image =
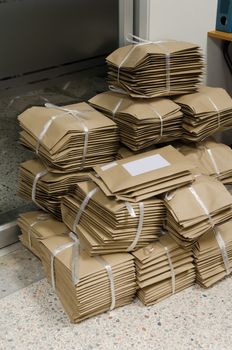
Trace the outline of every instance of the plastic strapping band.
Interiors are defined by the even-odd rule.
[[[69,236],[74,242],[72,248],[71,263],[70,263],[72,275],[72,280],[74,285],[76,285],[79,281],[79,260],[80,246],[80,242],[76,235],[71,232],[70,232]]]
[[[222,257],[225,267],[227,276],[228,275],[231,273],[230,263],[229,265],[229,260],[227,252],[226,245],[224,241],[218,228],[216,226],[214,229],[215,237],[216,239],[221,252]]]
[[[120,107],[123,101],[123,98],[121,98],[117,103],[113,111],[112,110],[112,115],[114,121],[115,115]]]
[[[217,164],[214,157],[213,156],[211,149],[205,146],[207,152],[214,168],[216,173],[218,177],[220,176],[220,172],[218,168]]]
[[[149,104],[150,109],[154,112],[155,112],[155,114],[159,117],[160,121],[160,134],[156,140],[154,141],[158,142],[163,136],[163,119],[160,113],[154,108],[150,105]]]
[[[140,212],[139,221],[136,234],[134,240],[131,244],[127,249],[127,251],[133,251],[137,244],[141,234],[143,228],[144,216],[144,203],[142,202],[139,203],[139,208]]]
[[[40,172],[35,176],[32,187],[32,192],[31,197],[33,202],[38,206],[43,209],[45,209],[37,202],[36,197],[36,187],[38,182],[40,178],[47,174],[48,172],[49,171],[45,170]]]
[[[103,265],[106,270],[106,271],[108,275],[110,285],[111,297],[111,301],[110,310],[113,310],[115,307],[116,302],[115,293],[115,289],[113,273],[112,268],[105,259],[102,258],[104,257],[96,256],[95,255],[96,260]]]
[[[217,106],[210,96],[207,94],[203,92],[202,94],[206,96],[209,100],[210,102],[213,106],[218,115],[218,129],[220,128],[221,124],[221,115],[219,110]]]
[[[166,246],[164,247],[167,257],[170,268],[172,283],[172,294],[175,294],[175,272],[172,262],[168,248]]]
[[[64,250],[73,246],[74,244],[74,242],[69,242],[55,248],[53,252],[52,251],[51,260],[51,283],[54,290],[55,290],[55,270],[54,261],[56,256]]]
[[[215,225],[211,216],[210,213],[202,200],[197,193],[195,189],[191,186],[189,188],[190,191],[193,195],[196,200],[203,210],[204,212],[207,216],[210,224],[212,228],[215,226]]]
[[[76,227],[79,223],[81,217],[83,213],[83,212],[88,204],[90,199],[91,199],[91,197],[99,190],[97,187],[95,188],[88,193],[80,206],[80,207],[77,213],[76,217],[74,221],[73,228],[73,232],[77,233],[76,232]]]
[[[130,214],[131,217],[136,217],[136,214],[134,209],[131,203],[127,202],[125,202],[125,204],[129,214]]]
[[[29,226],[28,233],[28,242],[30,250],[32,248],[31,239],[32,228],[38,223],[42,221],[45,221],[51,218],[50,215],[49,215],[45,213],[41,213],[43,214],[39,214],[36,218],[36,221],[32,222]]]

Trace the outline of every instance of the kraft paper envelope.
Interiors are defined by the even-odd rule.
[[[103,263],[94,257],[90,257],[85,251],[81,250],[77,261],[79,282],[74,283],[72,279],[71,267],[70,262],[72,258],[72,246],[60,252],[54,259],[54,275],[56,292],[60,299],[71,321],[77,323],[85,319],[109,310],[112,303],[112,296],[109,278]],[[131,303],[136,291],[135,274],[135,270],[133,258],[129,253],[115,254],[105,255],[101,257],[111,267],[112,271],[115,296],[115,308]],[[60,246],[70,241],[70,238],[66,236],[57,236],[41,241],[42,260],[48,279],[51,280],[51,258],[55,249]]]
[[[232,111],[232,99],[224,89],[204,86],[200,88],[198,92],[191,94],[182,96],[175,99],[175,102],[181,106],[184,115],[183,122],[183,138],[187,140],[196,142],[201,141],[219,131],[228,129],[232,127],[231,115]]]
[[[109,92],[104,92],[90,99],[89,102],[92,106],[111,118],[115,121],[119,128],[120,138],[121,142],[134,151],[140,150],[148,147],[154,144],[167,142],[181,138],[182,132],[182,114],[180,111],[180,107],[170,100],[164,98],[148,99],[150,100],[133,99],[125,95],[107,91]]]
[[[232,222],[231,220],[227,222],[216,226],[215,230],[211,230],[206,234],[201,237],[197,242],[194,247],[194,255],[196,267],[196,276],[197,283],[206,288],[211,286],[226,276],[231,273],[232,265]],[[217,233],[220,235],[220,239],[219,244],[216,238]],[[222,257],[226,255],[226,261],[224,261]],[[224,242],[221,247],[220,241]]]
[[[86,103],[79,103],[77,104],[54,108],[38,107],[34,107],[30,108],[21,114],[18,118],[20,125],[23,130],[20,135],[20,140],[23,145],[37,152],[48,167],[54,172],[59,172],[63,171],[68,172],[91,168],[92,166],[113,160],[118,148],[118,142],[119,138],[116,124],[112,121]]]
[[[195,279],[195,275],[192,252],[189,250],[185,250],[178,245],[167,233],[159,238],[159,241],[153,243],[144,248],[142,248],[135,252],[133,254],[135,258],[137,281],[139,287],[138,294],[139,299],[146,305],[151,305],[180,291],[193,285]]]
[[[108,73],[108,79],[109,83],[126,91],[130,96],[135,97],[149,98],[154,97],[161,96],[182,94],[196,91],[202,79],[204,65],[201,50],[197,45],[184,42],[172,41],[163,41],[163,42],[134,45],[130,45],[123,47],[117,49],[107,57]]]
[[[57,218],[61,221],[61,208],[60,210],[61,200],[62,196],[66,195],[74,191],[77,181],[85,181],[89,179],[89,172],[85,171],[71,173],[65,174],[52,173],[46,170],[46,168],[43,163],[39,160],[33,159],[20,164],[19,172],[18,193],[21,197],[28,200],[32,200],[32,193],[33,185],[34,183],[35,198],[35,203],[45,210],[53,214]],[[35,185],[35,181],[36,176],[41,173],[42,175],[38,180]]]
[[[161,230],[166,214],[164,205],[162,200],[154,198],[146,200],[142,203],[130,204],[123,201],[117,201],[113,198],[108,197],[92,182],[78,183],[74,195],[66,196],[62,199],[62,218],[64,222],[70,229],[77,233],[87,252],[92,255],[120,252],[124,252],[129,250],[133,250],[146,245],[157,238]],[[86,198],[91,191],[96,191],[91,197],[85,209],[79,213]],[[80,218],[77,224],[75,220],[80,213]]]
[[[132,202],[146,199],[165,192],[172,188],[176,188],[192,182],[193,178],[191,174],[191,170],[194,167],[187,159],[171,146],[168,146],[155,150],[143,153],[124,159],[101,166],[94,167],[97,176],[90,176],[101,188],[106,195],[110,196],[115,196],[119,199],[127,200]]]

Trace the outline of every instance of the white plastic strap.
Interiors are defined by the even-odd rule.
[[[74,244],[74,242],[69,242],[55,248],[53,252],[52,251],[51,260],[51,283],[54,290],[55,290],[55,270],[54,261],[56,256],[64,250],[73,246]]]
[[[200,197],[197,193],[195,189],[191,186],[190,185],[189,189],[192,194],[198,203],[201,207],[208,218],[210,224],[212,228],[215,226],[215,225],[209,211],[208,210],[206,206]]]
[[[111,85],[108,85],[109,90],[113,92],[122,94],[127,95],[127,92],[124,90],[120,88],[110,84]]]
[[[211,149],[206,146],[205,147],[208,154],[212,164],[218,177],[220,176],[220,172],[218,168],[217,164],[213,155]]]
[[[218,117],[218,126],[217,128],[219,129],[221,125],[221,114],[217,106],[210,96],[206,93],[200,93],[206,96],[214,108],[217,113]]]
[[[222,257],[225,267],[227,276],[228,275],[231,273],[231,270],[228,256],[227,251],[226,245],[224,241],[218,228],[216,226],[214,229],[215,237],[216,239],[221,252]]]
[[[99,256],[95,256],[96,260],[103,265],[106,270],[109,280],[111,296],[111,301],[110,310],[113,310],[115,307],[116,302],[115,293],[115,287],[113,273],[112,268],[104,258]]]
[[[38,223],[42,221],[45,221],[51,218],[49,214],[43,213],[39,214],[36,218],[36,221],[32,222],[29,226],[28,233],[28,242],[30,250],[32,248],[31,239],[32,228]]]
[[[85,209],[89,202],[89,201],[92,197],[92,196],[100,189],[96,187],[88,193],[80,206],[80,207],[77,213],[76,217],[74,221],[73,228],[73,232],[77,233],[76,232],[76,226],[78,225],[82,215]]]
[[[172,262],[170,254],[168,248],[165,246],[164,248],[166,253],[170,269],[171,274],[172,286],[172,294],[175,294],[175,272]]]
[[[40,178],[47,174],[48,172],[49,171],[45,170],[40,172],[35,176],[32,187],[32,192],[31,197],[33,202],[38,206],[43,209],[45,209],[37,202],[36,197],[36,187],[38,182]]]
[[[129,214],[130,214],[131,217],[136,217],[136,214],[134,209],[131,203],[127,202],[125,202],[125,204]]]
[[[156,140],[154,141],[158,142],[161,138],[162,140],[163,134],[163,119],[161,115],[153,106],[149,104],[150,109],[157,115],[160,120],[160,134]]]
[[[80,246],[80,242],[77,236],[71,232],[70,232],[69,236],[74,242],[72,248],[71,262],[70,263],[72,275],[72,280],[74,285],[78,284],[79,282],[79,262]]]
[[[124,99],[122,98],[120,99],[119,100],[116,105],[113,111],[112,112],[112,116],[114,121],[115,115],[120,107]]]
[[[144,216],[144,203],[142,202],[139,203],[139,208],[140,212],[139,221],[136,234],[134,240],[131,244],[127,249],[128,253],[130,251],[133,251],[137,244],[141,234],[143,228]]]

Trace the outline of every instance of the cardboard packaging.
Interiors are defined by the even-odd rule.
[[[199,83],[201,82],[202,78],[204,64],[201,50],[197,45],[185,42],[171,41],[165,41],[154,43],[145,43],[134,45],[130,45],[118,48],[106,58],[108,69],[108,79],[109,83],[124,90],[128,94],[132,97],[149,98],[153,97],[175,95],[189,93],[197,91]]]
[[[216,132],[228,129],[232,127],[232,121],[231,117],[232,109],[232,99],[224,89],[204,86],[206,87],[200,87],[198,92],[191,94],[175,98],[175,102],[180,105],[184,115],[183,122],[183,138],[190,141],[197,142],[201,141],[212,135]]]
[[[79,103],[63,107],[34,107],[28,109],[18,117],[20,125],[23,130],[20,134],[20,142],[25,146],[37,153],[50,171],[55,172],[72,172],[90,168],[95,165],[112,161],[117,152],[119,143],[119,138],[117,126],[113,121],[94,109],[86,103]]]
[[[87,171],[77,172],[65,174],[60,173],[52,173],[48,171],[43,163],[38,159],[33,159],[20,164],[19,171],[19,175],[18,192],[19,196],[27,200],[31,200],[42,209],[54,215],[57,219],[61,220],[61,198],[69,193],[73,192],[77,182],[89,180],[91,174]]]
[[[216,178],[225,184],[232,184],[232,151],[230,147],[224,144],[215,142],[212,138],[199,143],[183,144],[178,146],[178,150],[190,161],[197,167],[200,173],[205,175],[212,176]]]
[[[190,183],[193,181],[193,177],[191,173],[193,166],[183,155],[171,146],[168,146],[155,150],[139,154],[107,164],[103,166],[99,166],[93,167],[97,175],[90,175],[93,180],[102,190],[107,196],[113,196],[120,200],[132,202],[139,202],[157,195]]]
[[[144,248],[142,248],[133,253],[135,259],[137,283],[138,283],[139,289],[137,293],[139,299],[146,305],[152,305],[172,295],[193,285],[195,280],[195,269],[193,263],[193,256],[191,251],[181,248],[167,233],[159,238],[159,241],[153,243]]]
[[[72,231],[77,233],[83,247],[90,255],[103,254],[132,251],[146,245],[150,242],[156,240],[161,230],[166,214],[165,206],[162,200],[154,198],[146,200],[143,202],[130,204],[123,201],[117,201],[113,198],[108,197],[92,182],[84,182],[78,184],[74,194],[66,196],[62,199],[62,218],[64,222]]]
[[[165,197],[165,204],[167,208],[167,217],[166,228],[175,240],[182,246],[188,247],[193,245],[201,236],[211,230],[213,226],[218,225],[232,218],[232,196],[221,182],[211,177],[207,176],[199,175],[191,186],[185,186],[169,193]]]
[[[154,144],[167,142],[181,138],[182,132],[182,114],[180,111],[180,107],[171,100],[163,98],[149,99],[150,100],[133,99],[128,96],[108,91],[95,96],[89,100],[89,103],[104,114],[114,120],[119,127],[120,139],[122,143],[134,151],[137,151],[148,147]]]
[[[196,269],[196,280],[198,284],[205,288],[208,288],[225,277],[231,274],[232,264],[232,220],[217,226],[199,239],[195,245],[193,250],[194,254]]]
[[[75,256],[74,251],[75,247],[72,243],[72,239],[65,235],[61,236],[54,236],[41,241],[41,258],[48,280],[50,280],[67,314],[72,322],[77,323],[88,318],[127,304],[131,303],[134,297],[136,290],[135,271],[134,260],[131,254],[126,253],[118,254],[112,254],[95,257],[90,257],[85,251],[81,250],[78,256]],[[75,277],[73,273],[75,269]]]
[[[30,211],[32,212],[27,212],[20,215],[18,219],[18,225],[21,231],[19,238],[23,245],[31,251],[35,255],[40,258],[40,248],[41,246],[39,242],[42,240],[55,235],[62,235],[70,233],[68,229],[63,223],[58,221],[49,214],[42,211]]]

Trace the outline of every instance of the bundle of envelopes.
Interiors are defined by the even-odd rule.
[[[108,197],[91,181],[78,184],[74,194],[66,196],[62,199],[62,218],[65,224],[72,230],[77,233],[79,238],[85,249],[90,255],[99,254],[106,254],[110,253],[132,251],[148,244],[156,239],[160,233],[166,214],[165,206],[162,200],[154,198],[143,201],[145,202],[129,204],[123,201],[117,201],[113,198]],[[89,196],[88,204],[83,209],[83,204]]]
[[[49,237],[56,235],[62,235],[69,232],[67,227],[62,222],[58,221],[50,215],[42,211],[30,211],[32,212],[27,212],[20,215],[18,219],[18,225],[21,231],[19,238],[23,245],[25,246],[37,256],[40,257],[40,241]]]
[[[107,196],[115,196],[117,199],[134,202],[138,202],[143,200],[179,187],[192,182],[193,181],[193,177],[191,173],[192,165],[183,155],[171,146],[167,146],[159,149],[139,154],[107,164],[103,166],[98,166],[94,167],[96,174],[94,175],[91,174],[91,178],[95,181]]]
[[[46,170],[46,168],[40,160],[33,159],[25,162],[20,165],[19,172],[19,178],[18,193],[23,199],[33,200],[38,206],[54,215],[59,219],[61,219],[61,210],[60,206],[61,202],[61,197],[73,191],[78,181],[85,181],[89,179],[89,172],[86,171],[70,173],[66,174],[52,173]]]
[[[232,196],[221,182],[212,177],[201,175],[196,177],[194,183],[190,186],[185,186],[169,193],[165,197],[165,202],[167,209],[167,217],[166,228],[173,237],[179,244],[187,247],[193,245],[200,237],[214,226],[224,222],[232,218]]]
[[[160,237],[159,241],[153,243],[144,248],[142,248],[133,253],[135,259],[137,283],[139,287],[138,296],[144,305],[151,305],[160,301],[176,293],[193,285],[195,280],[195,269],[193,263],[193,258],[191,250],[186,250],[182,248],[167,234]]]
[[[91,257],[82,249],[76,258],[73,253],[72,239],[65,235],[63,236],[54,236],[41,241],[41,257],[47,277],[51,281],[62,304],[71,321],[77,323],[85,319],[102,313],[111,309],[131,303],[135,294],[136,290],[135,271],[134,260],[131,254],[127,253],[105,255],[100,257]]]
[[[221,181],[225,184],[232,184],[232,151],[230,147],[224,144],[215,142],[215,141],[210,139],[197,143],[183,144],[178,147],[178,150],[194,164],[202,174],[203,174],[215,177]]]
[[[150,100],[133,99],[124,95],[108,91],[95,96],[89,101],[91,105],[99,110],[106,115],[112,118],[117,124],[119,128],[121,142],[131,149],[135,151],[143,149],[153,144],[166,142],[180,138],[182,134],[182,113],[179,106],[171,100],[163,98],[149,99]]]
[[[194,254],[196,269],[196,277],[197,283],[206,288],[211,286],[225,277],[231,273],[232,265],[232,222],[231,220],[218,226],[201,237],[197,242],[194,248]]]
[[[148,98],[160,96],[183,94],[197,91],[198,85],[202,78],[203,68],[203,60],[201,50],[197,45],[185,42],[171,41],[165,41],[154,43],[145,43],[134,45],[130,45],[118,48],[106,58],[108,69],[108,79],[109,83],[124,90],[132,97],[141,97]]]
[[[195,142],[204,140],[207,137],[213,134],[217,131],[228,129],[232,127],[232,121],[231,117],[232,109],[232,99],[226,91],[221,88],[205,87],[201,87],[198,92],[188,95],[184,95],[175,99],[175,102],[181,106],[184,115],[183,122],[183,138]]]
[[[20,134],[20,140],[23,145],[35,151],[43,160],[47,166],[51,168],[53,172],[62,172],[60,171],[70,172],[90,168],[95,165],[105,163],[114,159],[114,155],[117,153],[119,136],[116,124],[111,120],[85,103],[78,103],[62,107],[57,107],[52,105],[48,108],[44,107],[33,107],[28,109],[18,117],[20,125],[23,130]]]

